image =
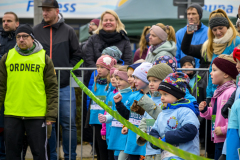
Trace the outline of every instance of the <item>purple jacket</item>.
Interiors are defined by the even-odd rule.
[[[215,144],[216,143],[224,142],[226,138],[227,129],[228,123],[228,119],[225,119],[221,114],[221,110],[222,108],[226,103],[231,96],[231,95],[236,89],[236,87],[231,87],[227,89],[222,93],[221,93],[217,99],[217,109],[215,123],[215,127],[219,127],[220,125],[223,135],[218,136],[214,134],[214,139],[212,136],[212,142],[213,140]],[[212,107],[208,107],[207,111],[203,113],[200,113],[200,116],[207,119],[211,120],[212,118],[213,107],[216,99],[217,98],[211,98],[211,105]]]

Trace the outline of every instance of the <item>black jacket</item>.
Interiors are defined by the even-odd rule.
[[[52,54],[52,60],[55,68],[56,67],[73,67],[76,63],[80,61],[81,57],[80,55],[79,42],[76,34],[73,28],[65,23],[63,18],[62,16],[58,23],[49,26],[43,19],[42,23],[38,24],[39,25],[34,26],[33,30],[35,38],[41,43],[47,55],[51,58],[50,54]],[[69,84],[70,71],[61,71],[60,76],[60,87],[62,88],[68,86]],[[52,39],[50,39],[51,31],[52,33]],[[50,53],[51,48],[52,49],[52,53]],[[50,46],[51,42],[53,44]],[[58,71],[55,72],[58,74]]]
[[[208,73],[207,71],[199,71],[197,76],[198,80],[196,81],[198,81],[197,86],[197,91],[196,88],[196,83],[194,83],[194,88],[192,90],[192,95],[197,99],[197,103],[199,103],[199,104],[203,101],[205,101],[206,97],[207,79]],[[197,98],[196,95],[196,90],[197,92]]]
[[[130,41],[123,38],[122,40],[116,43],[111,44],[107,44],[102,40],[98,34],[95,34],[88,38],[87,42],[83,48],[83,56],[85,63],[86,67],[95,67],[97,59],[101,56],[103,49],[107,48],[105,47],[116,46],[122,52],[122,56],[121,59],[128,65],[132,64],[132,53],[130,43]]]
[[[16,43],[15,31],[11,32],[6,32],[3,30],[1,30],[0,33],[0,55],[3,56],[6,52],[7,54],[9,50],[13,48],[15,48],[13,47],[17,44]]]

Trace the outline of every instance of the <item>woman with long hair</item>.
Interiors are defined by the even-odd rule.
[[[139,43],[139,47],[136,51],[134,55],[133,63],[140,59],[144,59],[146,58],[149,44],[149,39],[150,33],[149,35],[150,29],[152,27],[148,26],[145,26],[142,33]]]

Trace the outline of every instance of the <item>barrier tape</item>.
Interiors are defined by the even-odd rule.
[[[148,134],[143,132],[138,128],[134,125],[129,122],[120,115],[115,111],[114,111],[110,108],[103,102],[99,99],[78,79],[72,71],[73,71],[79,68],[84,61],[82,59],[81,61],[77,63],[71,71],[70,71],[74,79],[81,89],[94,101],[101,107],[106,111],[112,116],[120,122],[129,129],[131,130],[140,136],[154,145],[162,149],[172,153],[175,155],[187,160],[209,160],[208,158],[202,157],[196,155],[185,151],[175,147],[152,136],[148,135]]]

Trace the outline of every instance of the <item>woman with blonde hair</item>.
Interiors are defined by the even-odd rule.
[[[239,34],[231,21],[228,17],[225,11],[221,9],[218,9],[210,13],[209,19],[208,40],[203,43],[205,44],[195,45],[191,45],[191,41],[194,31],[187,31],[183,39],[181,48],[184,53],[191,56],[201,59],[202,63],[207,60],[212,63],[213,60],[221,54],[225,54],[229,55],[233,52],[234,48],[240,44],[240,39]],[[213,84],[212,85],[212,80],[210,74],[209,76],[207,90],[207,102],[210,102],[210,100],[213,96],[214,91],[215,91],[217,86]],[[212,66],[210,65],[209,69],[209,73],[213,72],[212,71]],[[231,77],[235,79],[237,78],[235,77]]]
[[[144,59],[146,58],[149,44],[149,39],[150,33],[149,35],[150,29],[152,27],[148,26],[145,26],[142,33],[139,43],[139,47],[136,51],[134,55],[133,63],[140,59]]]
[[[85,67],[96,67],[96,63],[97,59],[101,56],[102,51],[106,48],[112,46],[116,46],[122,53],[121,59],[125,62],[126,66],[132,64],[132,53],[129,39],[127,36],[127,32],[126,32],[124,24],[123,24],[118,16],[115,11],[111,10],[107,10],[102,13],[99,24],[98,29],[94,32],[95,34],[90,37],[86,43],[84,48],[83,49],[83,56]],[[84,80],[85,84],[88,84],[92,71],[85,71],[84,78],[85,76]]]
[[[115,11],[111,10],[108,10],[102,13],[98,29],[94,32],[95,34],[89,38],[83,51],[86,67],[95,67],[96,60],[100,57],[102,52],[106,47],[115,46],[122,52],[122,56],[121,58],[125,63],[126,64],[131,64],[132,62],[132,53],[129,38],[127,37],[127,33],[124,25],[119,18]]]
[[[145,60],[148,62],[152,63],[158,59],[159,57],[167,55],[170,56],[175,57],[176,55],[176,51],[177,49],[176,44],[175,31],[173,27],[171,26],[165,25],[161,23],[159,23],[157,24],[152,26],[150,29],[149,43],[151,44],[151,47],[149,51]]]

